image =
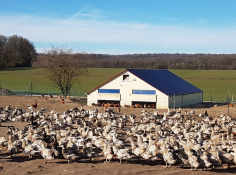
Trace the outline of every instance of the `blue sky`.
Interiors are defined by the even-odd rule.
[[[153,53],[223,53],[227,54],[236,53],[236,0],[67,0],[0,0],[0,34],[7,36],[16,35],[22,36],[33,42],[37,51],[42,52],[53,45],[55,46],[73,48],[77,51],[85,51],[95,53],[114,54]]]

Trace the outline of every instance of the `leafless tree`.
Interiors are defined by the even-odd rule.
[[[64,96],[68,95],[74,82],[78,76],[88,73],[87,67],[93,55],[86,52],[77,52],[75,53],[73,49],[64,47],[56,47],[52,46],[52,48],[44,50],[44,54],[39,55],[37,62],[38,66],[43,67],[45,71],[46,75],[46,77],[50,79],[52,81],[56,88],[60,89],[60,90]]]

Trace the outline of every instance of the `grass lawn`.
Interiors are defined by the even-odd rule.
[[[236,70],[169,70],[173,73],[201,89],[204,91],[203,96],[203,101],[216,101],[225,102],[228,94],[229,89],[231,96],[236,93]],[[0,86],[5,89],[8,89],[14,92],[28,93],[32,82],[33,90],[34,93],[45,94],[61,94],[59,90],[46,78],[44,72],[42,68],[16,68],[12,69],[0,69]],[[72,88],[70,96],[75,94],[78,96],[86,96],[85,93],[114,75],[123,70],[124,69],[118,68],[88,68],[90,74],[78,77]]]

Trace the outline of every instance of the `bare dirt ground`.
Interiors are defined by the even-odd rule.
[[[30,159],[26,154],[22,153],[17,154],[12,159],[6,151],[2,151],[0,154],[0,175],[24,175],[28,174],[32,175],[49,174],[61,175],[66,174],[87,174],[85,175],[96,174],[98,175],[103,174],[165,174],[184,175],[195,174],[204,175],[226,173],[236,173],[236,166],[232,165],[230,169],[218,168],[211,170],[203,171],[199,170],[195,171],[190,171],[190,167],[181,168],[174,166],[168,168],[164,168],[164,163],[161,161],[154,162],[150,164],[146,164],[146,161],[141,161],[140,163],[136,163],[136,159],[131,160],[126,165],[125,163],[119,164],[115,158],[111,163],[103,163],[104,161],[102,157],[92,162],[86,159],[80,159],[68,165],[66,160],[62,159],[55,159],[48,163],[47,164],[43,163],[43,159]],[[49,98],[46,102],[45,98],[37,97],[4,96],[0,96],[0,107],[4,108],[10,104],[12,108],[16,107],[28,110],[28,106],[36,102],[38,103],[38,110],[45,108],[47,113],[55,109],[57,112],[62,113],[66,110],[75,107],[80,108],[82,103],[84,109],[93,109],[96,107],[89,107],[85,105],[83,100],[73,102],[67,99],[65,104],[60,104],[58,98]],[[194,108],[196,114],[203,113],[207,110],[209,115],[213,117],[217,117],[222,113],[228,115],[228,105],[220,105],[214,106],[214,104],[205,103],[205,104],[193,106],[181,109],[189,111]],[[121,109],[120,113],[116,113],[117,116],[124,114],[128,115],[133,114],[139,115],[142,109],[122,108]],[[23,122],[7,123],[2,123],[2,126],[9,126],[13,125],[21,129],[27,124]],[[229,115],[236,118],[236,107],[229,107]],[[7,127],[0,127],[0,136],[6,136]],[[168,109],[158,109],[159,113],[162,115]],[[98,106],[99,112],[103,112],[103,108]],[[152,112],[156,109],[145,109],[149,112]]]

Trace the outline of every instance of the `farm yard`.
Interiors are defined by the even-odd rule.
[[[0,1],[0,23],[1,27],[0,40],[0,175],[105,175],[146,175],[190,175],[236,174],[236,83],[235,22],[236,14],[234,9],[236,1],[199,1],[192,3],[186,0],[154,1],[149,2],[141,0],[129,1],[98,1],[94,0],[80,1],[45,1],[47,5],[41,1],[22,1],[16,0]]]
[[[172,115],[168,114],[165,118],[164,115],[168,113],[167,109],[158,109],[158,115],[153,108],[141,108],[115,107],[111,106],[108,108],[114,111],[114,113],[105,112],[103,106],[86,106],[86,102],[85,93],[122,70],[118,69],[89,68],[90,74],[82,76],[75,83],[72,89],[71,98],[66,100],[62,103],[58,97],[61,93],[44,76],[43,69],[29,68],[17,68],[13,69],[4,69],[0,71],[0,88],[8,89],[14,93],[20,93],[28,96],[18,96],[14,95],[4,96],[0,96],[0,105],[3,109],[2,113],[7,113],[5,108],[9,105],[11,106],[8,117],[5,122],[2,118],[0,130],[0,138],[4,136],[5,140],[1,142],[0,163],[1,174],[90,174],[96,173],[101,174],[208,174],[230,173],[235,172],[236,168],[234,161],[234,124],[231,130],[222,130],[229,126],[229,120],[234,123],[236,112],[236,106],[230,107],[226,106],[228,91],[229,89],[232,96],[235,92],[235,82],[236,76],[235,71],[211,70],[169,70],[204,91],[203,98],[204,103],[193,106],[189,106],[181,109],[181,115],[175,116],[171,108]],[[39,155],[34,155],[34,153],[25,151],[22,145],[31,147],[35,140],[31,140],[24,143],[20,140],[20,146],[14,154],[14,148],[9,145],[9,137],[16,127],[22,132],[24,139],[29,137],[29,132],[37,132],[34,126],[45,131],[44,137],[38,138],[36,140],[44,140],[44,145],[41,141],[35,141],[40,145],[40,151],[34,150]],[[55,155],[54,159],[49,158],[51,163],[45,163],[42,154],[42,145],[51,149],[58,133],[50,128],[60,122],[65,123],[67,127],[60,128],[60,132],[71,131],[66,137],[61,133],[61,139],[69,138],[70,135],[72,140],[68,139],[60,146],[55,146],[60,155]],[[199,159],[193,167],[198,169],[190,172],[191,168],[190,163],[186,161],[183,167],[178,166],[185,161],[178,158],[174,150],[183,149],[188,150],[187,144],[190,144],[194,149],[186,153],[189,157],[198,155]],[[198,135],[193,133],[193,128],[195,128],[194,132],[200,130],[199,121],[204,126],[206,117],[199,117],[198,114],[204,114],[206,110],[210,118],[208,122],[215,122],[221,126],[212,134],[212,124],[210,131],[205,129],[207,134]],[[27,113],[31,111],[32,105],[37,103],[37,107],[34,112],[39,111],[44,108],[41,114],[30,121],[29,117],[11,116],[15,108],[22,109]],[[213,155],[217,155],[217,151],[213,149],[215,145],[225,156],[229,155],[231,160],[229,169],[226,160],[220,160],[220,156],[211,157],[211,163],[199,162],[205,160],[200,157],[207,153]],[[76,146],[77,151],[72,153],[79,157],[71,158],[71,163],[63,156],[62,151],[68,147],[69,143]],[[66,110],[76,109],[81,110],[81,105],[86,114],[76,113],[73,121],[67,121],[64,114]],[[83,128],[84,140],[81,144],[87,145],[86,146],[76,145],[75,140],[81,139],[82,131],[80,133],[78,128]],[[118,154],[113,153],[122,148],[126,154],[121,163]],[[29,97],[29,90],[32,82],[33,95],[38,93],[38,96]],[[145,124],[151,129],[137,129],[136,126]],[[160,124],[167,129],[162,131],[157,129]],[[90,138],[87,134],[92,130],[95,137]],[[179,133],[178,128],[184,130],[188,134]],[[222,114],[228,115],[228,111],[231,118],[223,118]],[[10,139],[14,144],[18,138],[12,137]],[[110,159],[110,163],[104,163],[106,156]],[[95,134],[94,128],[99,127],[98,123],[102,124]],[[209,148],[203,148],[203,143],[209,145]],[[8,148],[10,147],[13,155],[12,158]],[[194,108],[195,114],[189,114]],[[53,118],[57,112],[58,119]],[[222,126],[222,119],[225,121],[224,126]],[[167,159],[163,154],[170,155]],[[115,145],[116,141],[122,145]],[[104,129],[108,126],[113,129]],[[210,140],[211,136],[217,139]],[[176,141],[182,144],[175,145]],[[154,119],[148,117],[155,115]],[[187,125],[192,126],[186,130]],[[53,94],[51,99],[48,94]],[[131,118],[131,113],[136,119]],[[163,124],[163,117],[165,121],[166,125]],[[185,115],[185,109],[189,115]],[[13,129],[8,135],[9,129]],[[54,141],[50,141],[50,135]],[[146,110],[145,114],[140,112]],[[94,144],[96,136],[98,139]],[[93,162],[89,159],[95,158]],[[169,167],[165,168],[167,162]],[[44,93],[44,97],[39,96]],[[128,117],[123,119],[123,115]],[[96,122],[91,125],[91,121]],[[217,117],[220,121],[216,122]],[[74,95],[82,98],[74,97]],[[157,146],[153,148],[153,144]],[[177,137],[182,134],[182,137]],[[205,170],[201,171],[203,167]]]
[[[142,125],[141,123],[141,114],[142,108],[122,108],[119,113],[116,107],[111,108],[115,114],[106,114],[103,107],[90,107],[86,106],[84,101],[79,101],[73,102],[69,99],[66,99],[64,104],[60,104],[60,100],[56,97],[46,99],[41,97],[3,96],[1,96],[0,107],[5,108],[10,104],[11,108],[10,112],[12,116],[13,108],[24,109],[26,113],[31,111],[31,105],[37,103],[37,107],[33,112],[40,111],[44,108],[41,115],[45,116],[50,115],[51,117],[35,117],[33,121],[29,121],[25,118],[21,121],[15,116],[10,117],[6,122],[1,122],[0,133],[0,137],[6,138],[6,142],[1,146],[0,159],[1,174],[95,174],[177,174],[208,174],[231,173],[235,172],[236,168],[234,161],[234,145],[235,143],[234,132],[235,125],[232,126],[232,131],[228,130],[229,122],[235,123],[236,107],[230,107],[230,118],[221,116],[217,117],[224,113],[227,117],[228,109],[228,105],[212,104],[206,103],[199,105],[181,109],[181,116],[167,115],[165,120],[164,114],[168,112],[167,109],[158,109],[158,115],[155,109],[145,109],[148,113],[159,117],[145,122],[150,115],[142,117]],[[51,118],[53,126],[57,123],[53,115],[58,111],[58,121],[63,121],[63,113],[67,110],[78,108],[81,112],[81,104],[85,112],[87,111],[86,117],[81,114],[77,113],[72,124],[66,119],[66,127],[70,126],[71,130],[62,126],[61,131],[70,131],[71,138],[81,138],[79,133],[75,133],[84,127],[84,123],[79,122],[85,119],[87,126],[85,132],[81,133],[85,137],[84,144],[84,154],[81,145],[76,146],[78,153],[77,158],[68,165],[68,160],[61,155],[49,161],[51,163],[43,163],[44,159],[40,156],[34,155],[34,152],[26,153],[21,147],[15,153],[12,147],[13,158],[7,149],[10,145],[8,139],[10,135],[15,135],[11,132],[18,132],[13,129],[9,133],[9,128],[4,126],[13,126],[21,131],[26,128],[23,133],[23,139],[30,138],[27,142],[28,146],[43,139],[46,143],[48,149],[55,143],[49,139],[45,140],[40,137],[33,139],[29,137],[29,133],[38,131],[45,128],[47,138],[53,135],[54,129],[50,125],[49,130],[46,129],[49,122]],[[226,149],[230,150],[231,157],[230,168],[221,155],[220,160],[215,156],[211,156],[211,168],[213,163],[215,167],[214,169],[204,167],[208,164],[202,163],[198,165],[196,171],[191,171],[189,163],[185,164],[183,168],[179,167],[180,159],[175,157],[170,153],[179,148],[183,147],[188,151],[187,143],[193,147],[192,153],[196,154],[200,142],[204,145],[204,149],[199,149],[203,152],[207,150],[207,144],[209,147],[209,154],[215,155],[214,152],[216,147],[226,156]],[[102,150],[105,151],[110,149],[103,150],[106,144],[114,147],[109,154],[114,154],[115,148],[120,149],[119,144],[123,143],[128,155],[128,164],[124,156],[122,164],[115,154],[110,163],[104,163],[106,154],[102,154]],[[99,132],[101,132],[105,145],[103,145],[101,150],[92,148],[99,147],[99,143],[89,138],[89,128],[96,128],[100,126],[95,123],[90,125],[88,120],[92,121],[92,118],[99,114],[101,118],[97,121],[103,121],[103,130],[97,130],[97,134],[94,133],[93,139],[100,136]],[[216,117],[218,122],[211,129],[215,131],[214,133],[204,130],[205,134],[200,137],[192,132],[199,131],[201,127],[208,122],[213,122]],[[141,128],[136,130],[130,128],[136,128],[132,124],[133,120],[131,119],[130,114],[136,115],[135,123],[141,125],[152,126],[150,131],[147,127],[145,134]],[[157,152],[147,153],[151,146],[150,138],[158,145]],[[168,125],[172,126],[168,131],[164,129],[162,134],[156,125],[162,124],[164,119],[166,122],[164,128],[168,128]],[[135,155],[137,148],[145,148],[146,151],[140,154],[140,161]],[[173,126],[186,128],[182,132],[176,135]],[[111,129],[106,133],[103,132],[108,124],[109,119],[113,121]],[[94,161],[90,161],[90,155],[88,155],[93,152],[99,151],[98,155],[94,154]],[[68,140],[64,144],[68,149],[70,144],[79,144]],[[204,114],[206,110],[210,118],[204,117],[198,117],[199,113]],[[131,145],[132,139],[137,147],[133,154]],[[59,143],[63,144],[62,139],[67,136],[61,136],[61,138],[56,137]],[[182,140],[179,145],[173,144],[180,140],[180,135],[183,135]],[[165,152],[167,148],[170,157],[165,159]],[[119,117],[127,114],[127,122]],[[165,160],[168,161],[168,166],[172,163],[171,167],[165,167]],[[170,122],[172,120],[179,123],[178,126]],[[18,138],[13,136],[11,141],[15,142]],[[189,115],[185,116],[184,110],[188,111]],[[90,141],[94,144],[89,150]],[[189,152],[188,157],[195,156]],[[121,125],[122,121],[127,124],[123,126]],[[186,124],[190,124],[192,127],[188,128]],[[194,109],[195,114],[189,112]],[[55,113],[49,113],[54,109]],[[198,121],[202,124],[198,127]],[[142,142],[138,141],[142,136]],[[32,153],[32,159],[28,156]],[[144,160],[149,157],[150,161]],[[27,127],[25,126],[38,126],[36,127]],[[185,130],[189,134],[184,134]],[[203,166],[206,170],[202,171]],[[59,149],[60,154],[63,151]],[[156,153],[156,157],[152,155]],[[218,123],[220,127],[217,128]],[[111,135],[115,133],[118,135]]]

